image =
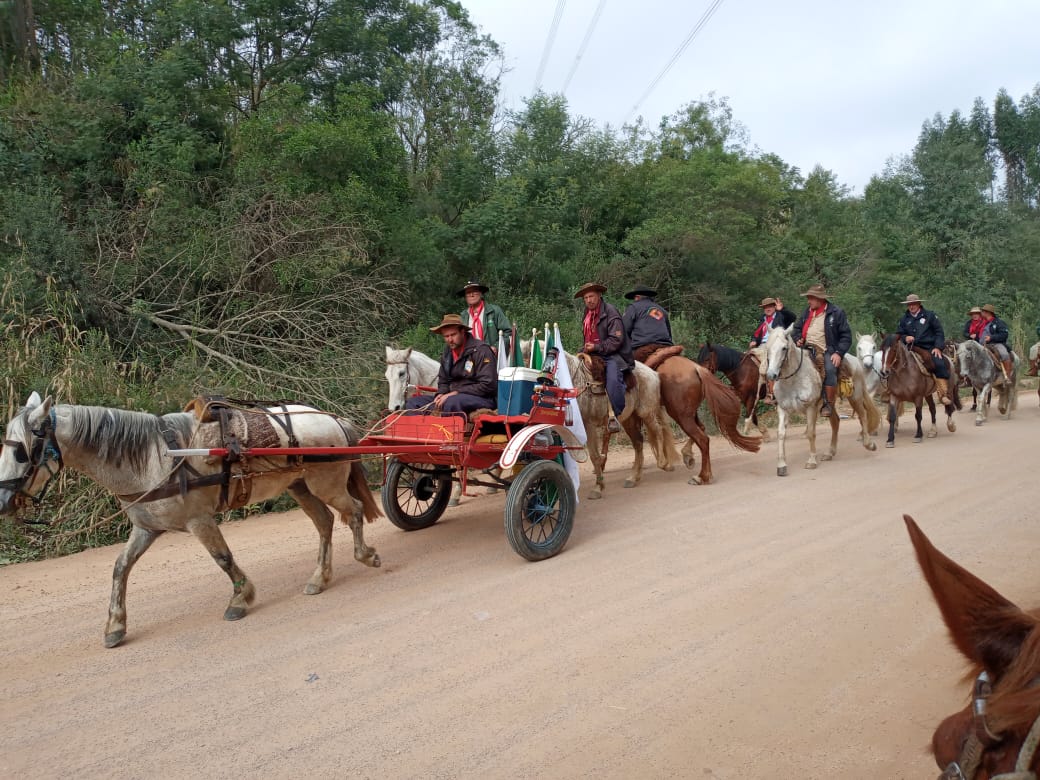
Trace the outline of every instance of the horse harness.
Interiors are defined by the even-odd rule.
[[[12,448],[16,462],[30,464],[25,473],[20,477],[0,481],[0,488],[12,491],[23,505],[27,499],[35,506],[39,506],[52,482],[63,467],[63,462],[60,450],[55,439],[56,415],[53,406],[38,429],[29,429],[33,436],[28,452],[23,442],[4,439],[2,446]],[[36,494],[29,493],[26,488],[34,482],[37,474],[44,467],[49,474],[43,486]],[[56,468],[51,467],[56,463]]]
[[[939,776],[939,780],[973,780],[978,770],[982,757],[987,750],[1002,741],[1002,736],[993,734],[986,720],[986,702],[992,691],[992,685],[988,674],[984,669],[975,680],[972,707],[972,726],[962,747],[957,760],[951,762]],[[1037,780],[1037,773],[1030,768],[1040,745],[1040,715],[1037,715],[1021,747],[1013,770],[991,776],[991,780]]]

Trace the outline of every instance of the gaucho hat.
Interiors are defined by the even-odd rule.
[[[969,315],[976,314],[981,314],[982,312],[981,308],[977,306],[975,306],[970,309],[968,313]]]
[[[657,291],[644,285],[636,285],[633,289],[624,294],[624,298],[631,300],[637,295],[654,298],[657,294]]]
[[[444,329],[450,327],[456,327],[469,332],[470,327],[464,324],[460,315],[452,313],[444,315],[441,323],[434,327],[430,328],[431,332],[439,333]]]
[[[469,291],[473,289],[477,289],[483,294],[488,293],[489,287],[481,282],[476,280],[471,279],[457,292],[457,296],[462,297]]]
[[[573,297],[576,298],[580,298],[589,292],[596,292],[601,294],[605,293],[607,289],[604,285],[594,282],[588,282],[590,283],[583,284],[576,292]]]
[[[822,284],[814,284],[805,292],[801,293],[801,297],[814,297],[823,300],[829,300],[829,295]]]
[[[776,302],[775,298],[771,297],[766,297],[760,302],[759,307],[764,308],[768,306],[775,306]]]
[[[919,296],[915,294],[909,294],[905,300],[901,302],[902,305],[917,304],[919,305],[923,303],[923,300],[919,298]]]
[[[981,307],[981,311],[990,313],[996,315],[997,312],[995,308],[992,304],[986,304]]]

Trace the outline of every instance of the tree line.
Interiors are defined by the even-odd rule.
[[[822,281],[861,331],[894,328],[907,292],[919,293],[957,335],[970,305],[994,303],[1023,347],[1040,316],[1030,285],[1040,269],[1040,86],[1017,98],[1002,90],[962,111],[925,119],[915,148],[900,151],[857,197],[826,168],[804,172],[753,145],[724,98],[694,99],[659,122],[605,128],[572,113],[561,95],[535,94],[516,112],[500,109],[501,50],[453,0],[89,0],[3,0],[0,7],[0,294],[6,360],[1,370],[9,413],[35,388],[69,401],[169,412],[200,391],[309,401],[358,419],[371,419],[385,398],[381,353],[386,342],[440,351],[426,328],[463,304],[455,294],[465,279],[479,278],[522,329],[558,320],[570,344],[579,338],[573,290],[587,279],[604,282],[615,299],[634,282],[653,285],[671,312],[678,341],[745,343],[764,295],[781,295],[793,309],[807,285]]]

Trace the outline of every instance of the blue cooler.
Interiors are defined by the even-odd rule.
[[[532,405],[532,397],[539,373],[536,369],[521,367],[507,367],[499,370],[498,375],[498,414],[503,415],[514,415],[531,413]]]

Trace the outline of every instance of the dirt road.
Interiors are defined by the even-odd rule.
[[[750,456],[713,440],[715,484],[693,488],[682,474],[649,470],[639,488],[622,490],[630,453],[612,452],[604,501],[581,501],[569,547],[554,559],[532,565],[512,553],[503,535],[501,495],[471,498],[431,529],[405,534],[382,520],[368,529],[385,565],[376,571],[352,562],[349,530],[339,526],[333,584],[322,596],[301,594],[316,554],[316,533],[302,512],[260,517],[224,527],[232,550],[258,587],[258,602],[247,618],[234,624],[220,620],[231,586],[200,545],[188,536],[164,536],[142,560],[130,577],[128,642],[113,651],[101,647],[114,548],[97,549],[64,559],[0,568],[0,777],[30,777],[701,778],[922,778],[937,774],[926,747],[939,720],[965,703],[964,667],[950,646],[912,555],[900,514],[910,512],[941,548],[1025,607],[1040,604],[1034,496],[1040,414],[1033,393],[1025,393],[1015,419],[974,427],[967,411],[958,417],[960,431],[913,446],[905,424],[896,449],[867,453],[844,426],[837,460],[810,472],[800,468],[808,448],[799,428],[787,446],[791,477],[775,477],[775,443]]]

